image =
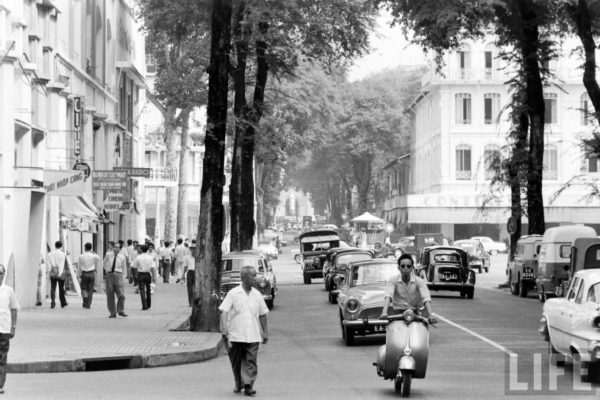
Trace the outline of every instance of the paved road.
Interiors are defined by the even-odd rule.
[[[501,256],[496,256],[489,274],[478,275],[480,285],[473,300],[460,299],[457,295],[434,294],[434,309],[443,319],[431,333],[431,348],[427,378],[413,381],[412,398],[451,399],[547,398],[558,393],[565,394],[551,398],[587,399],[599,395],[597,386],[577,392],[572,391],[573,373],[569,367],[558,380],[558,391],[549,391],[546,360],[546,347],[537,332],[542,305],[535,298],[521,299],[495,287],[494,275],[502,281],[504,272]],[[321,280],[315,280],[314,285],[303,285],[299,265],[293,262],[288,247],[274,267],[278,275],[280,290],[270,317],[270,342],[259,351],[259,378],[256,385],[259,399],[386,399],[396,397],[391,382],[378,378],[372,365],[378,346],[383,344],[382,337],[360,339],[355,346],[347,347],[342,343],[336,306],[328,304]],[[152,369],[61,374],[9,375],[5,399],[163,399],[172,398],[231,399],[240,397],[232,393],[233,384],[227,358],[223,356],[207,362],[183,366]],[[512,370],[514,383],[527,384],[529,390],[507,392],[510,376]],[[513,352],[518,355],[516,367],[511,369],[508,354]],[[536,353],[540,360],[541,375],[534,374]],[[539,376],[541,391],[534,391],[535,376]]]

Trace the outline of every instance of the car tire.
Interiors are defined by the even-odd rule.
[[[272,310],[274,306],[274,300],[269,300],[265,302],[267,303],[266,304],[269,310]]]
[[[548,344],[549,362],[554,366],[564,366],[565,362],[565,357],[557,351],[554,347],[551,342],[551,340],[549,340]]]
[[[298,264],[302,263],[301,262],[301,256],[302,255],[298,254],[294,256],[294,261]]]
[[[330,304],[335,304],[337,299],[337,296],[335,295],[330,291],[328,295],[328,299]]]
[[[460,292],[460,296],[461,298],[465,298],[466,296],[466,291],[465,289],[461,289]]]
[[[489,267],[485,267],[484,269],[485,273],[489,273]]]
[[[599,379],[600,367],[600,362],[595,362],[581,361],[581,357],[579,353],[573,353],[573,369],[577,368],[579,365],[581,381],[585,383],[596,381]],[[574,370],[574,375],[576,374]]]
[[[478,272],[480,275],[483,271],[482,267],[480,265],[478,268]]]
[[[313,283],[311,281],[311,277],[306,275],[304,275],[304,284],[309,284]]]
[[[511,294],[516,295],[520,294],[519,293],[519,285],[517,281],[513,281],[512,272],[509,276],[509,282],[510,290]]]
[[[349,327],[345,327],[343,328],[344,332],[344,341],[347,347],[348,346],[353,346],[355,342],[355,338],[354,333]]]
[[[471,288],[466,289],[466,293],[467,299],[473,299],[474,297],[474,287],[469,287]]]
[[[521,280],[519,287],[519,296],[522,298],[526,298],[528,295],[528,289],[526,284],[522,281]]]

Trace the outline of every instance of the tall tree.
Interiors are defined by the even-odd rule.
[[[199,295],[194,303],[190,323],[192,330],[219,331],[219,314],[218,310],[221,279],[221,247],[224,230],[224,218],[223,201],[225,142],[227,123],[229,70],[230,62],[232,0],[212,0],[210,52],[207,116],[205,142],[205,153],[203,163],[203,176],[201,190],[199,223],[197,236],[195,293]]]
[[[259,124],[264,113],[265,91],[269,74],[276,76],[291,75],[300,59],[317,60],[330,66],[357,56],[366,50],[368,31],[372,24],[373,10],[369,2],[357,2],[350,0],[292,0],[284,1],[270,0],[266,1],[240,1],[235,13],[234,36],[237,64],[234,69],[236,124],[234,146],[234,154],[232,166],[232,181],[230,189],[232,249],[240,250],[250,248],[255,225],[249,220],[254,208],[253,184],[254,180],[253,163],[256,137],[259,132]],[[254,87],[252,101],[248,103],[245,93],[248,71],[252,71]],[[248,65],[248,54],[254,54],[253,65]]]

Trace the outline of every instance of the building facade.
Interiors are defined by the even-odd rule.
[[[143,164],[145,142],[140,120],[140,107],[145,102],[144,59],[144,40],[140,32],[132,2],[121,0],[0,0],[0,114],[1,134],[0,145],[0,235],[0,262],[9,266],[9,279],[24,307],[35,305],[40,263],[57,240],[62,240],[72,262],[76,260],[86,242],[92,242],[97,252],[103,254],[107,240],[137,238],[144,234],[143,195],[143,179],[125,177],[126,187],[114,192],[112,196],[120,199],[118,207],[108,208],[108,190],[100,190],[92,184],[94,171],[111,170],[116,167],[135,167]]]
[[[453,239],[460,239],[476,235],[486,235],[503,240],[508,237],[505,226],[510,213],[510,198],[508,189],[491,202],[490,181],[493,175],[491,162],[507,143],[506,137],[510,126],[506,106],[511,102],[507,82],[511,72],[498,57],[498,50],[491,39],[487,41],[468,42],[458,51],[447,55],[442,73],[436,73],[433,67],[422,77],[420,93],[406,112],[412,121],[409,150],[403,152],[387,166],[388,197],[384,205],[384,216],[405,234],[428,231],[438,231]],[[592,124],[586,111],[593,111],[582,82],[581,61],[569,55],[577,42],[567,40],[561,49],[563,56],[550,62],[549,66],[561,88],[551,85],[544,88],[546,111],[544,164],[543,179],[546,226],[570,223],[590,223],[600,210],[598,200],[582,201],[588,192],[583,185],[574,185],[556,198],[556,193],[572,178],[579,175],[595,176],[599,172],[597,159],[587,155],[581,145],[581,139],[591,134]]]

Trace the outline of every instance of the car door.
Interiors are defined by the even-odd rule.
[[[596,302],[600,301],[597,297],[600,292],[600,284],[593,285],[589,280],[582,279],[582,283],[580,288],[580,292],[576,297],[575,303],[572,310],[570,344],[579,349],[586,348],[587,346],[587,340],[582,339],[583,336],[592,329],[590,323],[590,316],[596,314]]]
[[[556,326],[560,331],[559,348],[557,347],[559,351],[565,354],[569,353],[569,349],[573,338],[573,326],[574,316],[582,302],[583,296],[583,280],[577,276],[567,293],[567,298],[561,298],[563,305],[560,310],[560,318],[558,319],[559,325]]]

